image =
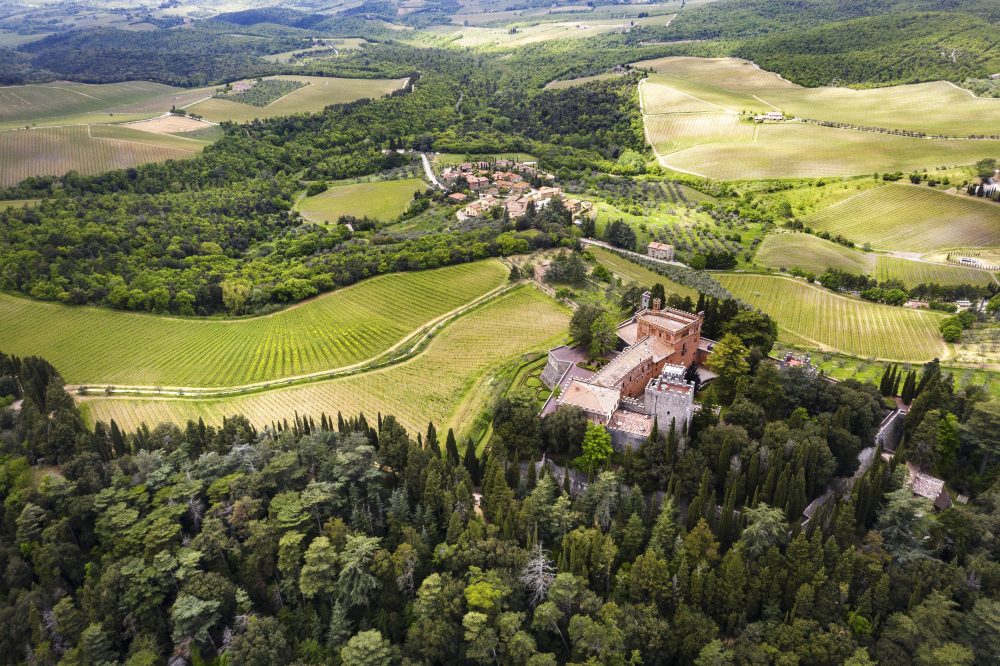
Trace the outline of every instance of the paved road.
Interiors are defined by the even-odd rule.
[[[420,154],[426,177],[434,186],[441,190],[446,190],[447,188],[440,183],[436,178],[431,167],[429,160],[425,152]]]

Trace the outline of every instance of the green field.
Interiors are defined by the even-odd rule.
[[[568,310],[529,286],[523,286],[466,314],[445,328],[421,354],[399,365],[343,378],[231,398],[211,400],[204,399],[88,398],[82,403],[89,420],[114,420],[130,430],[143,422],[150,424],[166,421],[180,423],[201,417],[216,425],[227,415],[244,414],[256,425],[267,425],[273,420],[309,414],[319,421],[321,412],[355,414],[364,410],[373,423],[377,412],[395,415],[411,432],[424,429],[429,418],[443,431],[445,427],[469,428],[491,393],[483,380],[509,360],[533,350],[542,351],[563,339],[569,319]]]
[[[268,78],[297,81],[308,84],[263,107],[258,107],[227,100],[212,98],[187,107],[188,111],[214,122],[230,121],[235,122],[247,122],[252,120],[303,113],[319,112],[329,105],[346,103],[365,98],[378,98],[397,90],[406,83],[406,79],[349,79],[329,77],[282,75]]]
[[[586,246],[586,250],[592,254],[598,262],[606,267],[615,275],[621,278],[624,283],[635,282],[644,287],[648,288],[657,283],[663,284],[667,294],[672,293],[697,299],[699,293],[691,288],[672,281],[665,277],[636,263],[630,261],[602,248],[593,246]]]
[[[776,276],[714,273],[714,277],[737,297],[769,314],[777,321],[780,331],[779,339],[787,343],[807,348],[840,352],[865,358],[907,361],[925,361],[935,357],[944,358],[950,354],[937,329],[941,315],[932,312],[882,305],[843,296],[801,280]]]
[[[268,316],[226,320],[189,319],[113,311],[101,308],[66,306],[0,295],[0,339],[5,353],[42,356],[59,368],[66,381],[74,384],[161,385],[185,387],[241,385],[316,372],[358,363],[377,355],[435,319],[504,284],[509,273],[503,264],[492,260],[422,272],[390,274],[376,277],[316,298]]]
[[[150,162],[187,158],[201,151],[208,142],[108,125],[81,125],[65,127],[46,127],[28,130],[0,130],[0,186],[11,186],[30,176],[62,175],[73,169],[86,176],[113,169],[127,168]]]
[[[652,79],[684,93],[703,98],[734,110],[781,110],[785,115],[871,127],[879,127],[950,136],[993,135],[1000,121],[1000,99],[976,97],[968,91],[944,81],[876,88],[856,89],[837,87],[804,88],[791,83],[776,74],[762,70],[752,63],[734,58],[711,59],[707,58],[675,57],[637,63],[658,73]],[[657,112],[647,107],[646,113]]]
[[[848,176],[883,171],[905,171],[944,165],[963,165],[1000,154],[1000,142],[962,139],[924,139],[876,132],[827,127],[795,121],[758,124],[741,118],[740,113],[763,113],[779,109],[790,116],[950,135],[992,134],[1000,116],[1000,100],[977,99],[945,82],[862,91],[835,88],[803,89],[749,63],[734,59],[667,58],[637,64],[657,71],[639,86],[647,137],[662,166],[707,177],[735,180],[767,178]],[[955,130],[955,117],[963,118],[962,131]]]
[[[415,191],[423,191],[428,185],[419,177],[399,180],[359,183],[344,185],[335,185],[319,195],[301,198],[297,209],[308,219],[320,223],[335,224],[341,216],[368,217],[383,221],[392,220],[405,211]]]
[[[802,221],[808,226],[842,235],[858,243],[869,242],[874,248],[920,252],[927,252],[954,247],[987,247],[1000,246],[1000,205],[964,195],[953,195],[918,186],[893,184],[865,191],[807,217]]]
[[[622,75],[620,73],[612,72],[607,72],[590,76],[552,81],[545,85],[545,89],[563,89],[586,84],[591,82],[611,79]]]
[[[851,273],[871,275],[880,281],[892,279],[900,280],[908,287],[924,284],[956,285],[965,284],[984,286],[996,281],[988,271],[941,263],[932,263],[899,257],[866,253],[803,233],[779,233],[766,236],[755,257],[755,263],[774,269],[788,269],[797,268],[803,271],[819,274],[830,268],[841,270]]]

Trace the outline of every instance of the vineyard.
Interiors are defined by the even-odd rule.
[[[936,357],[945,358],[949,353],[938,330],[941,315],[930,312],[882,305],[843,296],[799,280],[775,276],[718,273],[713,276],[739,298],[775,318],[780,328],[779,339],[786,343],[821,350],[837,351],[864,358],[907,361],[925,361]]]
[[[426,419],[432,419],[442,431],[445,427],[471,427],[485,405],[490,392],[483,385],[484,380],[506,362],[531,350],[541,351],[557,343],[565,333],[569,318],[568,311],[531,287],[523,286],[478,308],[447,326],[421,354],[402,364],[349,377],[233,398],[214,400],[87,397],[82,404],[90,421],[114,419],[119,425],[131,429],[143,422],[151,424],[167,421],[183,423],[188,419],[204,418],[206,422],[217,424],[227,415],[243,414],[260,427],[274,420],[309,414],[319,421],[321,412],[350,414],[364,411],[373,422],[377,413],[394,414],[411,432],[426,428]]]
[[[247,89],[236,92],[221,92],[214,94],[214,98],[227,100],[259,107],[263,107],[291,92],[308,84],[298,81],[283,79],[266,79],[257,82]]]
[[[0,295],[0,340],[6,353],[43,356],[59,368],[67,382],[107,385],[234,386],[320,371],[361,362],[381,353],[431,321],[505,283],[508,271],[499,261],[486,261],[421,272],[392,274],[376,277],[319,297],[268,316],[228,320],[189,319],[120,312],[98,308],[59,305]]]
[[[871,274],[875,267],[874,257],[820,238],[810,234],[800,233],[775,233],[765,237],[755,256],[755,263],[774,269],[794,269],[819,274],[830,268],[856,274]]]
[[[1000,154],[1000,141],[925,139],[833,128],[794,122],[757,125],[753,140],[736,142],[718,136],[718,127],[703,139],[686,135],[685,142],[699,144],[682,150],[680,146],[671,147],[677,151],[664,156],[662,146],[670,144],[669,137],[660,137],[655,133],[656,123],[668,116],[646,116],[650,129],[650,141],[659,154],[663,166],[721,179],[738,180],[771,178],[848,176],[877,172],[910,171],[933,166],[971,164],[982,158]],[[717,117],[723,114],[692,114]]]
[[[383,221],[392,220],[405,211],[415,191],[423,191],[428,185],[420,178],[405,179],[332,186],[321,194],[303,198],[299,203],[298,208],[305,217],[313,221],[334,225],[341,216],[368,217]]]
[[[964,195],[950,195],[924,187],[894,184],[889,186],[866,191],[811,215],[803,221],[806,225],[835,234],[841,234],[858,243],[870,242],[876,248],[922,252],[926,252],[954,247],[988,247],[1000,245],[1000,206]]]
[[[114,169],[133,167],[143,163],[186,158],[200,152],[207,143],[164,135],[160,135],[117,126],[73,126],[67,127],[0,131],[0,186],[11,186],[30,176],[54,175],[58,176],[72,170],[88,175]]]
[[[918,138],[921,132],[954,134],[954,109],[943,102],[954,102],[962,111],[967,135],[994,135],[996,123],[982,118],[1000,117],[1000,100],[978,100],[944,82],[869,91],[829,88],[817,91],[800,88],[747,62],[733,59],[668,58],[638,64],[664,73],[653,74],[639,86],[647,138],[663,166],[708,177],[730,180],[795,177],[847,176],[884,171],[904,171],[943,165],[967,164],[1000,154],[1000,142],[937,138]],[[792,121],[758,124],[738,115],[776,111],[837,126]],[[911,119],[901,124],[891,124],[900,117]]]
[[[126,112],[126,108],[152,98],[162,98],[173,93],[183,93],[182,89],[145,81],[133,81],[124,83],[102,84],[60,83],[54,84],[0,87],[0,127],[23,127],[27,124],[48,124],[63,122],[75,116],[100,112],[112,112],[122,106],[121,112]],[[165,107],[156,109],[162,112],[169,110],[169,103]]]
[[[756,254],[755,262],[766,267],[784,270],[796,269],[818,275],[831,268],[855,274],[870,275],[880,281],[899,280],[909,289],[920,284],[959,285],[973,285],[984,286],[995,281],[989,272],[956,265],[938,264],[885,255],[868,254],[805,233],[780,233],[767,236]]]
[[[320,111],[329,105],[346,103],[365,98],[376,98],[384,96],[400,88],[406,83],[406,79],[350,79],[314,76],[282,76],[278,78],[303,84],[300,88],[261,108],[225,99],[212,98],[189,106],[187,111],[214,122],[247,122],[252,120]]]
[[[907,85],[858,89],[835,87],[804,88],[793,84],[773,73],[762,70],[752,63],[734,58],[719,59],[680,57],[637,63],[656,71],[649,80],[675,89],[673,94],[690,95],[735,110],[752,110],[760,103],[767,104],[767,110],[779,109],[787,115],[855,126],[880,128],[933,135],[960,136],[994,136],[1000,133],[1000,100],[976,97],[968,91],[944,81],[938,81]],[[656,97],[647,100],[646,113],[664,112]],[[687,101],[675,110],[705,110],[684,107],[694,100]],[[664,93],[656,93],[665,100],[669,106],[669,97]]]

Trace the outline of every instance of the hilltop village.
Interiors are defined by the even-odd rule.
[[[453,191],[447,198],[453,203],[471,202],[456,212],[456,217],[461,221],[484,215],[492,209],[499,208],[512,220],[522,218],[532,210],[540,210],[557,197],[563,198],[566,207],[575,218],[591,212],[592,202],[563,197],[562,189],[553,185],[555,178],[553,174],[540,171],[535,162],[519,162],[507,159],[483,161],[466,162],[443,170],[439,178],[441,182]]]

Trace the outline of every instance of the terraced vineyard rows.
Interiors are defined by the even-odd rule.
[[[195,387],[204,386],[233,386],[320,371],[356,363],[379,354],[434,319],[504,284],[508,272],[501,262],[491,260],[430,271],[379,276],[317,298],[269,316],[234,320],[198,320],[119,312],[99,308],[66,306],[0,295],[0,338],[6,353],[41,355],[53,363],[70,383]]]
[[[954,247],[988,247],[1000,245],[1000,205],[963,195],[951,195],[923,187],[893,184],[885,187],[868,190],[807,217],[804,221],[809,226],[843,235],[856,242],[870,242],[875,248],[923,252]]]
[[[885,360],[924,361],[937,357],[944,358],[948,352],[938,330],[940,314],[876,304],[840,295],[802,281],[782,277],[745,274],[714,274],[715,278],[738,297],[775,318],[781,330],[780,338],[786,342],[826,350],[838,351],[865,358],[872,357]]]
[[[485,378],[509,360],[531,350],[543,350],[556,343],[565,333],[569,318],[568,310],[529,286],[523,286],[466,314],[445,328],[420,355],[402,364],[349,377],[232,398],[211,400],[177,398],[157,399],[123,397],[111,398],[100,397],[88,398],[82,403],[90,420],[113,420],[130,430],[143,422],[151,424],[167,421],[183,423],[188,419],[204,418],[208,423],[219,424],[225,415],[244,414],[259,427],[294,414],[308,414],[319,420],[321,412],[352,414],[363,410],[373,420],[377,412],[394,414],[411,432],[425,428],[427,419],[432,419],[439,428],[471,424],[483,406],[484,392],[475,390]]]

